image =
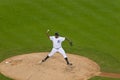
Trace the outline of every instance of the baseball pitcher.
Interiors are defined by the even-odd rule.
[[[49,29],[46,34],[47,34],[48,38],[52,41],[53,45],[53,47],[51,51],[41,62],[41,63],[46,61],[47,59],[51,57],[57,52],[59,52],[64,58],[67,64],[68,65],[72,65],[72,63],[70,63],[64,50],[62,47],[62,42],[65,40],[67,40],[72,47],[72,42],[68,39],[64,37],[62,37],[58,34],[60,33],[55,33],[55,36],[50,36],[49,33]]]

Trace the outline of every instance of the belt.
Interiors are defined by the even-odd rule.
[[[63,48],[61,47],[59,48],[54,48],[57,49]]]

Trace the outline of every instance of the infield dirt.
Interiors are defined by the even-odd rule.
[[[61,55],[57,53],[52,57],[50,58],[45,62],[41,64],[38,64],[38,62],[42,60],[48,53],[49,52],[42,52],[40,53],[36,53],[21,55],[9,58],[0,63],[0,72],[6,76],[11,78],[15,80],[87,80],[92,77],[97,76],[100,74],[100,68],[98,64],[97,64],[93,61],[85,57],[71,54],[67,54],[70,61],[71,62],[74,64],[71,66],[66,65],[66,63],[62,56]],[[6,63],[7,62],[9,63]]]

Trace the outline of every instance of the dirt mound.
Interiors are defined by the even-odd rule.
[[[48,53],[42,52],[44,53],[36,53],[21,55],[9,58],[4,61],[0,63],[0,72],[6,76],[11,78],[15,80],[87,80],[92,77],[95,76],[99,75],[100,71],[100,68],[96,63],[89,59],[84,57],[70,54],[67,54],[69,58],[69,60],[74,64],[71,66],[66,65],[65,61],[61,55],[60,54],[56,54],[51,58],[50,58],[45,62],[41,64],[38,64],[38,62],[44,58]]]

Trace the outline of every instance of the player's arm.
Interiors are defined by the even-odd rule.
[[[65,39],[69,42],[70,46],[73,46],[73,44],[71,40],[67,38]]]
[[[48,29],[46,33],[47,37],[50,38],[49,31],[51,30]]]

